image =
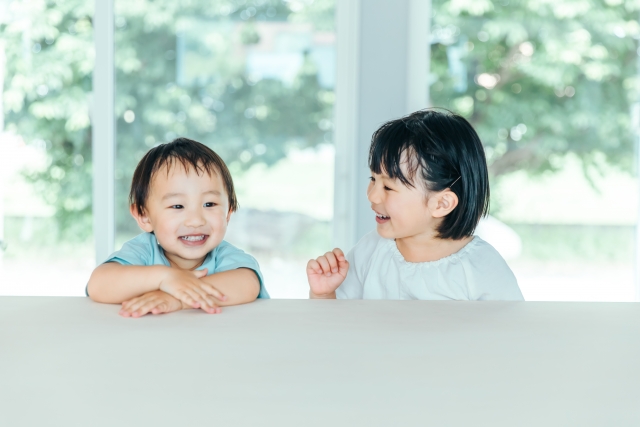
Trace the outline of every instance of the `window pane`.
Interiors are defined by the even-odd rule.
[[[91,204],[91,132],[89,118],[89,100],[93,62],[92,1],[72,0],[53,2],[1,1],[0,6],[0,112],[0,225],[0,238],[4,250],[0,250],[0,295],[84,295],[84,287],[94,264]]]
[[[226,239],[255,256],[259,260],[271,297],[307,297],[305,267],[307,258],[327,250],[331,244],[331,222],[333,210],[333,148],[332,141],[335,63],[334,1],[305,1],[138,1],[116,0],[116,12],[117,222],[116,247],[140,232],[129,214],[127,197],[134,168],[144,153],[152,147],[180,136],[194,139],[211,147],[225,160],[233,176],[241,209],[232,217]]]
[[[504,254],[515,273],[526,300],[560,300],[629,301],[635,299],[634,278],[635,230],[638,212],[638,182],[636,172],[636,154],[631,113],[638,98],[638,39],[640,35],[637,7],[619,2],[593,3],[581,9],[571,2],[504,1],[491,3],[459,2],[454,6],[441,0],[434,0],[431,83],[430,90],[433,105],[447,107],[467,117],[479,132],[484,143],[492,180],[492,218],[481,226],[479,233]]]

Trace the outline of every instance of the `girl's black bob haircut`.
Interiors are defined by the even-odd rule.
[[[414,179],[418,174],[427,190],[437,192],[450,188],[458,197],[458,206],[444,218],[437,228],[439,238],[456,240],[472,236],[481,218],[488,213],[490,196],[488,172],[484,150],[479,137],[469,122],[462,117],[447,110],[440,112],[429,109],[415,112],[407,116],[385,123],[373,134],[369,155],[369,166],[372,172],[378,174],[386,173],[390,178],[399,180],[406,186],[414,188],[419,181]],[[401,169],[401,161],[407,161],[406,176]]]
[[[130,204],[135,206],[138,214],[144,215],[146,202],[149,196],[151,183],[154,176],[163,166],[167,166],[167,173],[170,168],[180,165],[187,171],[192,167],[198,175],[205,173],[211,176],[218,174],[222,179],[228,198],[230,211],[235,212],[239,208],[231,175],[224,161],[211,149],[205,145],[196,141],[185,138],[177,138],[171,142],[159,145],[149,150],[139,162],[134,172],[129,197]]]

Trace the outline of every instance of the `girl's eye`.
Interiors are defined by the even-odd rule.
[[[183,205],[172,205],[171,208],[174,209],[183,209]]]
[[[214,207],[216,204],[212,202],[208,202],[203,205],[206,207]]]
[[[375,178],[372,176],[370,178],[369,176],[369,180],[372,182],[375,182]]]
[[[384,186],[384,189],[388,191],[392,191],[392,189],[386,186]]]

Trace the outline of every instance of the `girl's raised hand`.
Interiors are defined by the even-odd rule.
[[[349,268],[349,264],[341,250],[337,248],[336,249],[308,262],[307,269],[307,274],[311,292],[311,297],[324,298],[330,298],[335,297],[334,292],[342,283],[345,279]]]

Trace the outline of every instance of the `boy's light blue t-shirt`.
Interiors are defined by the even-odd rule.
[[[207,275],[242,268],[247,268],[253,270],[259,278],[260,284],[260,292],[257,298],[269,298],[269,294],[264,286],[263,278],[258,263],[255,258],[223,240],[218,246],[208,253],[202,265],[197,270],[209,269]],[[121,249],[113,253],[105,262],[117,262],[123,265],[138,265],[143,266],[160,265],[171,266],[153,233],[143,233],[124,243]]]

